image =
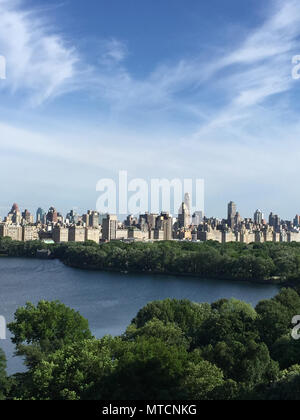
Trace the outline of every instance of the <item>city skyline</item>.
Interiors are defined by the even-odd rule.
[[[13,240],[27,242],[39,240],[49,244],[59,243],[92,241],[99,244],[104,242],[115,241],[129,242],[180,241],[205,242],[212,240],[220,243],[237,242],[248,244],[252,243],[279,242],[300,242],[300,217],[298,213],[293,220],[283,220],[278,214],[270,213],[268,220],[264,219],[263,211],[256,209],[253,218],[243,218],[239,212],[237,205],[232,200],[228,204],[227,217],[222,219],[206,216],[200,211],[191,214],[191,197],[189,193],[184,193],[184,200],[179,208],[177,218],[167,212],[155,213],[151,212],[141,213],[137,215],[129,215],[123,220],[116,215],[108,213],[102,214],[94,210],[87,210],[82,216],[71,210],[65,217],[52,206],[47,212],[40,208],[36,211],[36,218],[26,209],[22,212],[18,204],[14,203],[10,211],[0,224],[0,238],[8,237]]]
[[[225,210],[223,216],[217,216],[213,214],[209,215],[203,210],[192,212],[191,214],[189,207],[190,198],[188,193],[185,193],[183,197],[182,204],[178,210],[178,212],[172,213],[167,212],[165,209],[161,208],[157,214],[167,213],[174,218],[179,217],[187,211],[188,217],[197,216],[201,213],[201,217],[208,219],[228,220],[228,226],[230,227],[235,223],[234,220],[237,214],[240,219],[252,219],[256,224],[267,223],[270,216],[274,216],[278,217],[283,221],[291,221],[298,217],[300,218],[300,211],[294,213],[294,215],[289,218],[285,218],[277,212],[273,210],[269,212],[265,212],[260,209],[253,210],[251,214],[241,214],[239,206],[236,202],[230,201],[224,208]],[[124,215],[105,212],[101,212],[92,207],[83,209],[76,207],[63,211],[54,205],[46,206],[39,206],[35,209],[31,209],[20,205],[16,202],[7,206],[8,211],[2,215],[0,213],[0,222],[5,219],[8,214],[16,210],[21,214],[23,218],[26,218],[26,213],[30,214],[34,219],[35,224],[38,218],[52,211],[54,211],[64,219],[68,219],[69,214],[80,216],[88,214],[91,212],[97,213],[99,216],[114,215],[118,217],[118,221],[125,221],[128,217],[132,216],[137,218],[144,214],[155,214],[147,209],[142,212],[135,214],[129,212]],[[189,224],[193,224],[192,220]]]
[[[46,212],[51,208],[55,208],[61,215],[65,216],[73,210],[76,214],[84,214],[92,209],[97,211],[95,206],[88,206],[82,207],[76,206],[68,208],[67,207],[62,209],[58,206],[53,204],[44,205],[39,205],[35,207],[31,205],[27,206],[20,204],[18,200],[13,201],[13,205],[17,204],[20,209],[24,210],[28,210],[32,215],[36,216],[37,211],[41,209]],[[266,210],[254,206],[253,210],[247,209],[249,210],[245,214],[240,211],[241,207],[238,203],[238,213],[244,218],[252,218],[255,220],[255,212],[261,212],[265,221],[270,214],[279,214],[282,220],[293,220],[296,215],[300,214],[300,210],[295,209],[295,211],[291,210],[290,214],[287,218],[274,209]],[[219,219],[220,220],[224,219],[227,214],[228,217],[228,206],[232,203],[237,207],[237,201],[231,201],[227,204],[223,205],[223,213],[218,215],[215,213],[208,214],[208,212],[202,210],[199,212],[203,212],[205,216]],[[4,219],[12,208],[12,204],[8,204],[5,206],[0,208],[0,219]],[[127,215],[115,213],[121,219],[126,216],[133,215],[129,212],[125,214]],[[142,213],[134,214],[134,216],[139,216],[139,214],[147,213],[151,213],[148,209],[144,209]],[[174,213],[170,213],[172,217],[176,217],[180,212],[176,212]],[[160,213],[167,211],[160,207],[159,212]],[[183,199],[183,203],[185,203],[186,197],[186,193]],[[108,213],[102,212],[97,212],[100,214],[106,214]]]
[[[0,56],[6,59],[6,79],[0,80],[0,140],[1,160],[0,171],[1,185],[0,214],[7,212],[7,202],[13,202],[17,197],[23,208],[37,207],[42,203],[50,207],[52,200],[61,209],[93,207],[97,197],[95,187],[99,178],[113,178],[120,169],[127,169],[131,178],[203,178],[206,185],[206,212],[220,217],[224,211],[222,204],[232,197],[241,204],[240,210],[244,215],[254,202],[267,213],[273,209],[284,218],[290,218],[290,208],[299,207],[294,186],[295,173],[300,157],[298,142],[300,81],[292,78],[293,58],[300,54],[300,9],[296,0],[250,0],[247,8],[238,0],[202,2],[191,0],[188,7],[180,0],[155,4],[133,0],[126,2],[115,0],[111,3],[101,0],[62,2],[55,0],[46,6],[41,0],[0,0]]]

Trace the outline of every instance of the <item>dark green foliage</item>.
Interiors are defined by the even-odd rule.
[[[28,302],[25,307],[18,309],[15,314],[15,320],[7,326],[13,335],[12,341],[16,346],[18,355],[25,356],[25,362],[28,367],[33,367],[39,362],[44,359],[45,355],[49,354],[61,348],[65,345],[91,338],[91,333],[89,329],[88,322],[77,312],[67,307],[59,302],[52,302],[42,301],[36,306]]]
[[[288,334],[291,332],[292,324],[291,324],[293,316],[300,314],[300,297],[293,289],[283,289],[276,297],[270,300],[260,302],[257,306],[256,310],[259,316],[257,321],[258,329],[262,339],[267,345],[271,349],[277,340],[283,336]]]
[[[87,322],[76,312],[57,302],[41,302],[36,306],[30,304],[17,310],[14,322],[9,325],[18,353],[25,356],[28,372],[9,378],[9,388],[5,373],[5,363],[0,353],[0,392],[9,399],[68,400],[257,400],[299,400],[300,390],[299,342],[291,338],[291,320],[300,310],[300,299],[296,292],[290,289],[283,289],[274,299],[258,303],[256,310],[249,304],[233,299],[222,299],[210,305],[194,303],[187,300],[164,300],[150,303],[140,310],[122,337],[105,337],[99,340],[91,337]],[[234,245],[231,250],[232,255],[239,251],[239,247]],[[122,246],[116,248],[122,251]]]
[[[59,259],[66,264],[74,267],[101,270],[187,275],[203,278],[234,279],[242,281],[269,281],[283,283],[289,281],[297,286],[300,276],[300,243],[255,243],[248,245],[235,242],[224,244],[212,241],[201,243],[195,243],[171,241],[164,241],[152,243],[133,243],[127,244],[119,241],[115,241],[99,245],[91,241],[83,243],[71,243],[48,245],[38,241],[25,243],[13,241],[8,238],[0,238],[0,255],[31,257],[35,257],[39,249],[48,249],[52,252],[52,256]]]
[[[191,302],[187,300],[165,299],[167,300],[161,301],[151,302],[138,312],[137,317],[132,321],[138,329],[142,327],[150,320],[155,318],[165,323],[174,323],[185,333],[187,337],[194,337],[196,332],[201,324],[210,316],[211,309],[209,304],[199,304]]]
[[[8,389],[8,382],[6,374],[6,360],[4,352],[0,348],[0,400],[4,400]]]

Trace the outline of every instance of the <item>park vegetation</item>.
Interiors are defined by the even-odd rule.
[[[169,299],[150,303],[140,310],[123,335],[116,337],[106,336],[100,339],[93,337],[87,322],[80,314],[58,302],[41,301],[36,305],[29,303],[16,311],[14,321],[8,325],[17,354],[24,358],[27,371],[8,377],[5,372],[5,357],[0,353],[0,398],[22,400],[300,400],[300,342],[291,338],[292,318],[300,312],[300,297],[294,289],[283,289],[278,295],[270,300],[261,301],[255,308],[244,302],[233,299],[223,299],[211,304]]]
[[[0,256],[36,258],[38,250],[47,249],[51,251],[52,258],[57,258],[65,264],[75,268],[125,272],[132,272],[189,276],[207,279],[212,278],[217,279],[259,282],[281,283],[290,286],[300,284],[300,243],[253,243],[248,245],[239,243],[232,243],[222,244],[212,241],[201,243],[169,241],[164,241],[152,243],[126,243],[119,241],[113,241],[109,243],[97,244],[90,241],[83,243],[46,244],[38,241],[25,243],[13,241],[8,238],[1,238],[0,243]]]

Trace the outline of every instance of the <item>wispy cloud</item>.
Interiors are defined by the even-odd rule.
[[[85,95],[93,95],[93,106],[104,105],[112,114],[145,122],[153,116],[150,129],[138,130],[134,124],[131,133],[126,134],[121,122],[116,121],[114,136],[110,132],[111,126],[107,125],[96,135],[86,126],[85,134],[78,139],[36,133],[37,130],[19,130],[6,124],[0,124],[1,148],[13,157],[6,164],[12,165],[18,153],[25,153],[34,167],[39,163],[37,156],[47,160],[45,167],[50,171],[54,163],[57,168],[62,160],[69,169],[69,183],[86,182],[93,189],[95,180],[110,171],[116,173],[120,169],[135,168],[135,176],[187,176],[204,177],[208,183],[208,199],[216,205],[218,191],[244,194],[247,189],[251,195],[244,197],[245,207],[253,204],[251,193],[257,195],[263,182],[268,180],[268,188],[262,189],[265,199],[271,207],[277,199],[278,188],[292,196],[294,187],[290,185],[299,161],[299,120],[288,95],[297,86],[291,76],[291,57],[300,53],[300,9],[298,0],[280,0],[272,2],[261,24],[243,32],[244,37],[233,51],[231,45],[224,45],[224,56],[203,58],[196,54],[192,57],[183,57],[170,61],[164,60],[148,69],[148,74],[138,77],[131,71],[128,62],[134,53],[127,43],[114,37],[98,42],[98,63],[84,63],[78,48],[74,47],[36,12],[24,12],[16,0],[0,0],[0,53],[7,56],[9,77],[6,82],[13,94],[29,97],[32,104],[36,106],[63,93],[78,89]],[[157,117],[174,122],[182,113],[193,119],[193,126],[187,129],[183,121],[184,136],[173,128],[174,124],[168,124],[169,135],[162,135],[162,123],[154,130]],[[57,177],[65,178],[64,166]],[[7,166],[1,169],[4,174]]]
[[[125,42],[119,40],[115,38],[109,38],[111,39],[103,40],[100,44],[100,49],[102,50],[101,59],[100,63],[108,64],[119,63],[121,62],[127,57],[128,53],[128,48]]]
[[[199,103],[199,111],[204,106],[199,98],[203,89],[212,89],[214,95],[224,96],[227,100],[226,107],[230,106],[248,107],[262,102],[270,96],[289,90],[293,82],[290,76],[291,57],[297,46],[297,41],[300,34],[300,8],[297,0],[280,0],[274,1],[264,22],[258,27],[250,31],[239,47],[220,58],[204,61],[199,57],[180,59],[176,62],[162,63],[150,70],[146,77],[139,79],[131,74],[124,62],[129,53],[127,43],[114,37],[100,41],[100,60],[98,65],[90,65],[80,60],[80,53],[61,36],[50,30],[47,21],[36,12],[25,12],[21,10],[19,0],[0,0],[0,51],[7,57],[9,77],[7,85],[15,92],[26,89],[30,95],[32,104],[37,105],[56,96],[75,89],[81,89],[95,94],[113,110],[138,110],[152,108],[168,110],[192,107]]]
[[[69,45],[61,36],[54,33],[49,29],[49,25],[38,13],[31,11],[24,11],[19,7],[24,4],[16,0],[0,0],[0,52],[6,57],[7,63],[7,80],[3,87],[8,88],[15,93],[19,91],[28,92],[31,105],[38,105],[49,99],[73,89],[77,71],[76,67],[79,62],[79,58],[75,49]]]

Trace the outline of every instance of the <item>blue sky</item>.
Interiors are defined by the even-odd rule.
[[[300,54],[300,6],[298,0],[225,0],[163,0],[88,0],[57,1],[19,0],[0,0],[0,54],[7,59],[7,78],[0,81],[0,214],[4,215],[13,202],[32,210],[40,206],[47,208],[54,205],[63,212],[75,207],[80,211],[95,207],[97,198],[96,183],[101,178],[116,178],[119,170],[127,170],[130,178],[204,178],[206,186],[206,214],[220,217],[226,215],[226,202],[236,200],[242,216],[250,216],[259,207],[267,214],[272,210],[289,219],[300,212],[297,184],[300,153],[299,142],[300,81],[292,78],[292,56]]]

